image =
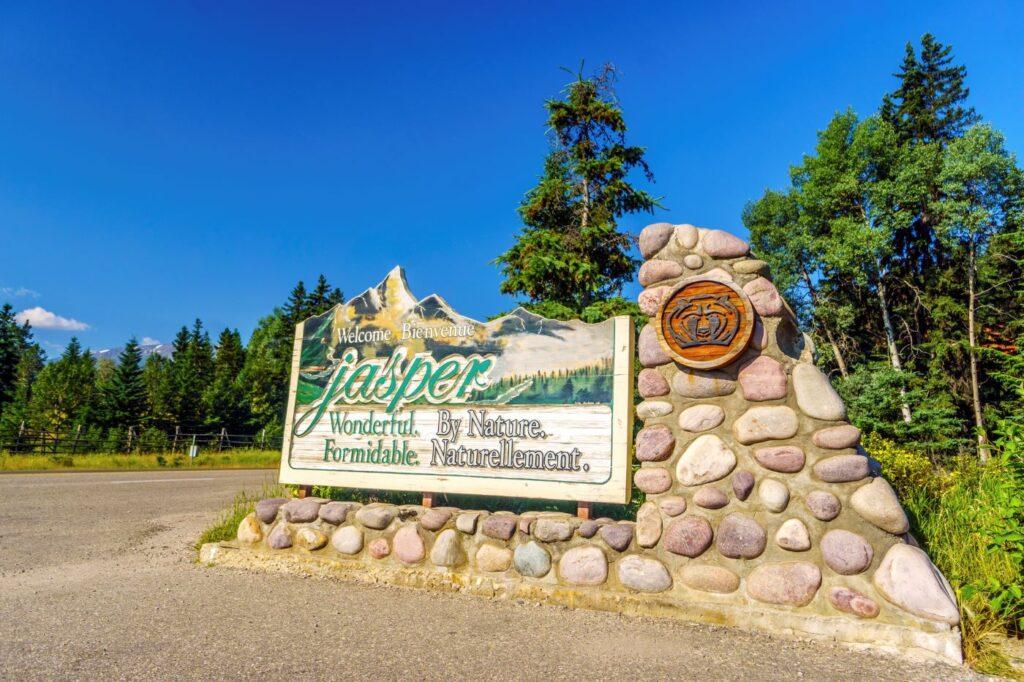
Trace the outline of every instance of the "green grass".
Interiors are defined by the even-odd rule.
[[[947,468],[935,468],[924,456],[886,441],[868,439],[865,444],[870,454],[881,462],[883,474],[894,484],[911,521],[911,530],[956,591],[960,608],[963,651],[966,662],[979,672],[1021,679],[1021,673],[1013,668],[1003,648],[1007,638],[1020,636],[1024,619],[1024,505],[1024,486],[1021,475],[1019,453],[1024,441],[1016,434],[995,441],[1000,453],[984,466],[971,457],[962,457]]]
[[[186,454],[152,453],[126,454],[90,453],[48,455],[42,454],[22,454],[0,453],[0,471],[44,471],[99,470],[119,469],[126,470],[243,468],[275,468],[279,465],[280,451],[248,450],[235,449],[222,452],[200,452],[199,456],[190,462]]]
[[[201,533],[194,546],[197,552],[203,544],[234,539],[239,525],[244,518],[254,510],[255,505],[259,500],[274,497],[287,497],[291,495],[292,488],[281,485],[266,485],[257,495],[244,491],[237,493],[231,504],[223,510],[215,522]]]

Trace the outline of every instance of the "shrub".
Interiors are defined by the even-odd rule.
[[[952,585],[958,596],[965,658],[974,667],[984,672],[1006,675],[1015,674],[998,647],[998,640],[1008,635],[1019,634],[1024,627],[1024,450],[1024,428],[1008,423],[998,425],[993,445],[996,456],[983,465],[973,457],[963,456],[953,461],[949,471],[933,466],[926,457],[879,438],[865,438],[865,448],[882,464],[882,472],[896,487],[911,520],[911,530]]]

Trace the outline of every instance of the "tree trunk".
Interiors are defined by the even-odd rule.
[[[830,327],[826,324],[821,322],[819,317],[819,323],[824,331],[832,350],[835,360],[843,378],[848,378],[848,372],[846,363],[837,343]],[[804,279],[813,305],[816,309],[818,305],[818,301],[817,294],[806,267],[801,266]],[[816,311],[814,316],[817,317]]]
[[[976,266],[974,249],[972,244],[968,267],[968,329],[969,353],[972,399],[979,458],[982,462],[988,461],[990,454],[990,448],[986,434],[980,392],[977,351],[976,350],[976,323],[975,319],[976,299]]]
[[[882,275],[881,264],[876,261],[877,283],[876,291],[880,304],[884,328],[891,365],[898,372],[902,373],[902,366],[895,340],[895,335],[887,303],[886,290]],[[912,423],[912,416],[909,404],[906,399],[906,388],[900,387],[900,393],[902,401],[901,410],[905,423]]]

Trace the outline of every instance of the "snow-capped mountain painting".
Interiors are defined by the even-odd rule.
[[[611,400],[615,325],[613,319],[591,324],[577,320],[567,321],[550,320],[521,308],[485,323],[457,313],[441,296],[434,294],[419,299],[411,293],[403,268],[395,267],[383,281],[321,315],[303,322],[299,400],[316,400],[344,348],[356,347],[363,358],[389,355],[397,346],[405,346],[410,354],[428,352],[437,359],[453,354],[494,356],[490,388],[479,398],[498,402],[599,403]]]

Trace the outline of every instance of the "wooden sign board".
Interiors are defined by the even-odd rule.
[[[625,315],[596,324],[550,320],[521,309],[486,323],[459,315],[437,294],[418,300],[409,292],[402,269],[396,267],[381,284],[328,312],[297,325],[280,474],[281,483],[623,503],[630,498],[630,444],[632,436],[633,326]]]
[[[754,324],[754,311],[749,299],[741,289],[732,283],[696,277],[683,281],[665,299],[653,321],[661,346],[674,359],[682,365],[697,369],[713,369],[729,364],[740,356],[749,344]]]

